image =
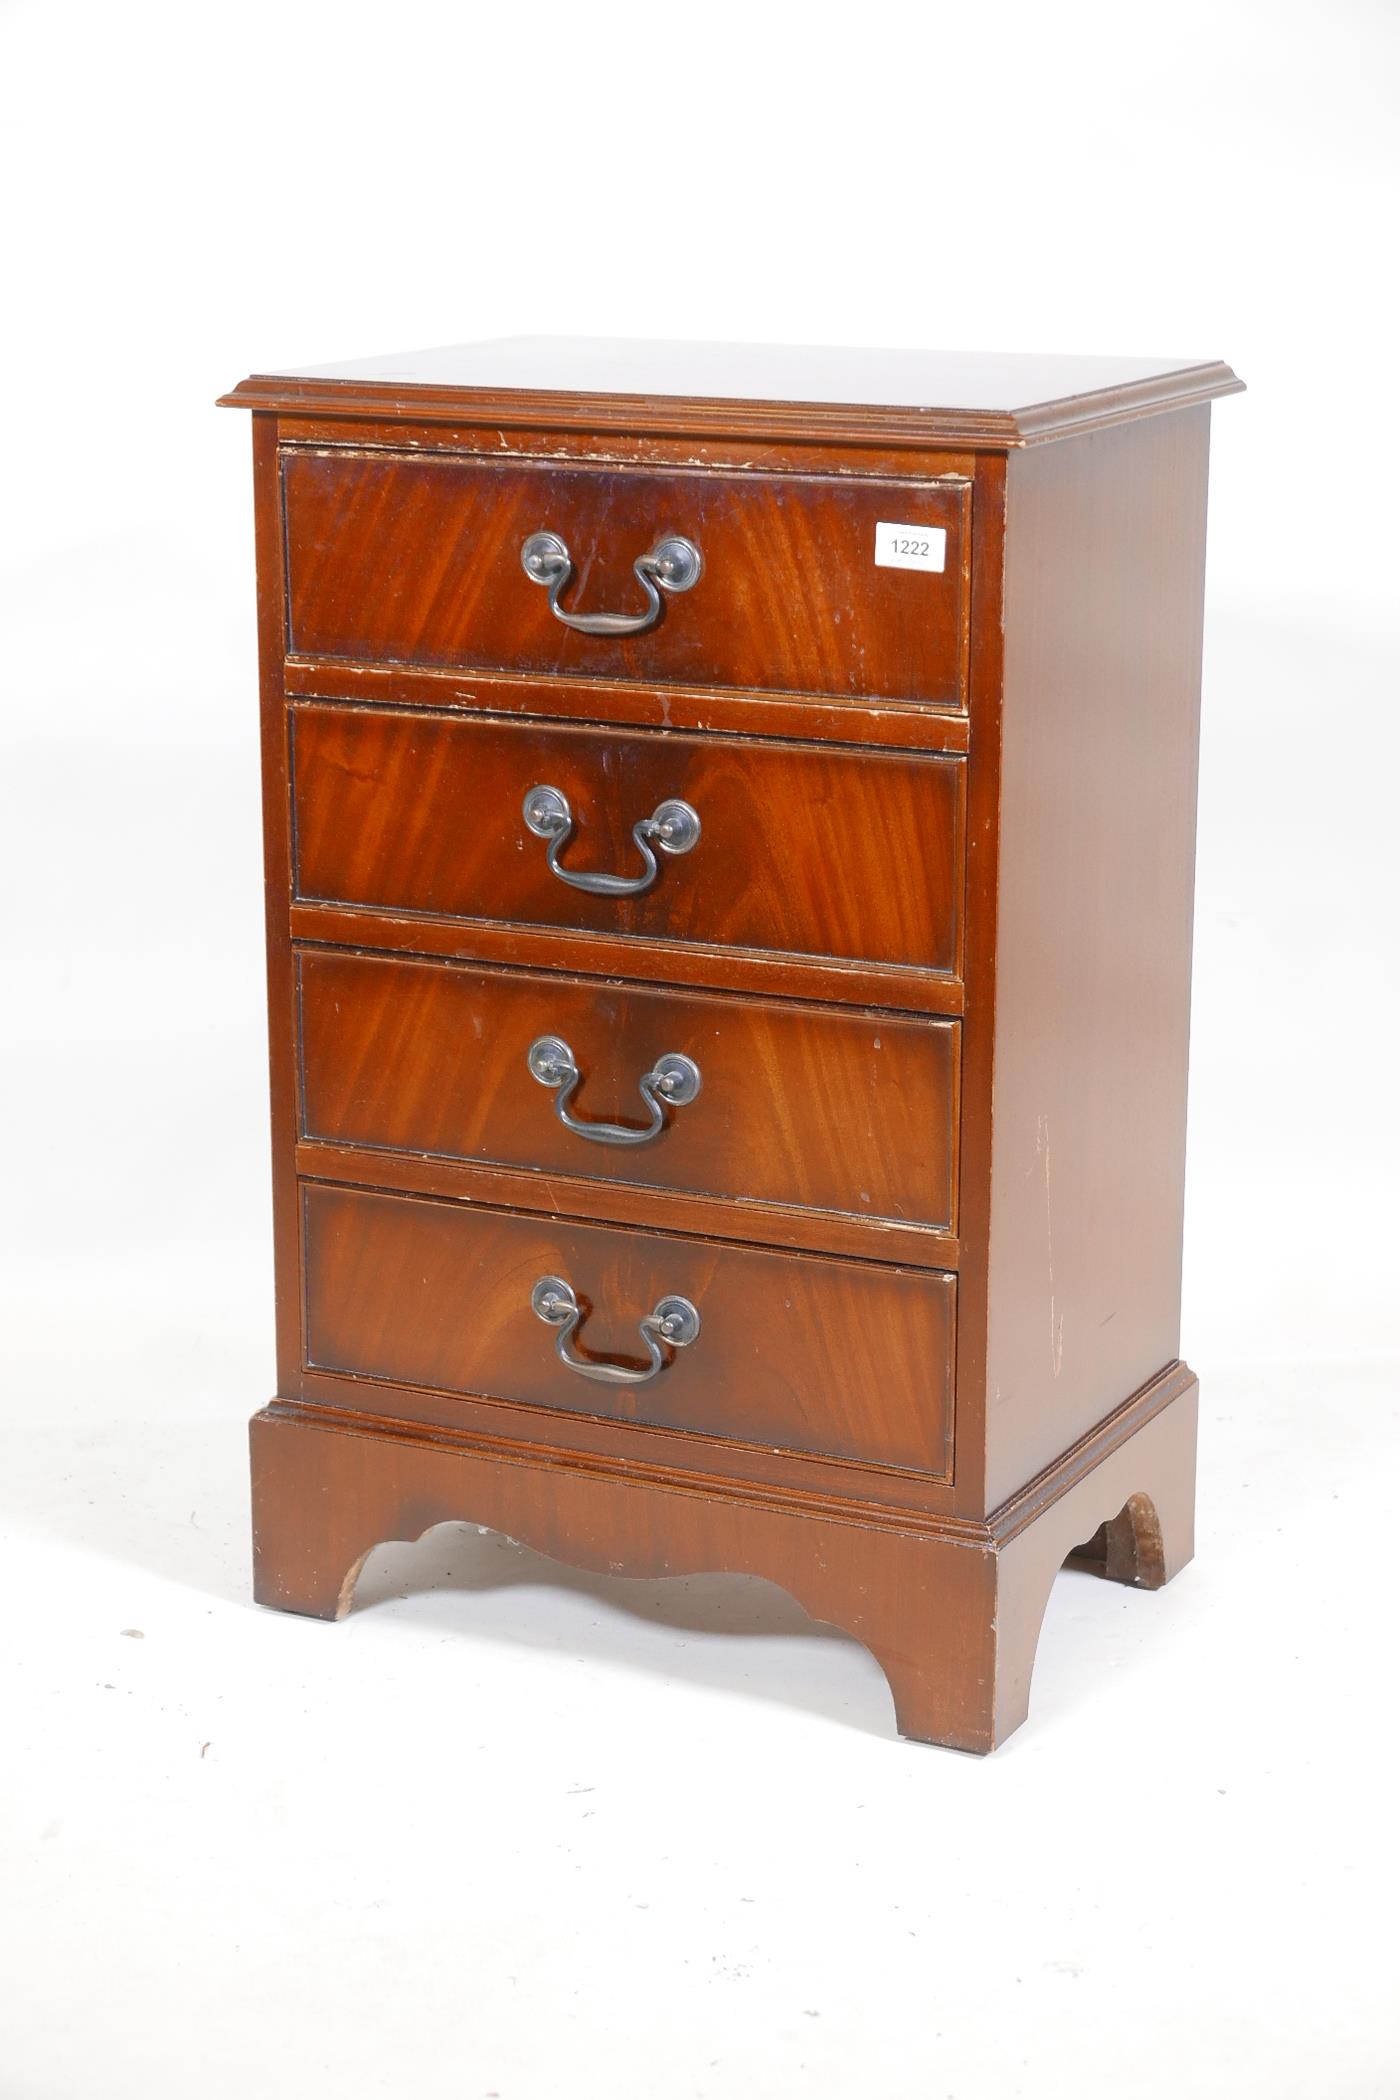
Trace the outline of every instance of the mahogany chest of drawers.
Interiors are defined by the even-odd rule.
[[[574,1563],[635,1574],[741,1569],[771,1578],[875,1652],[905,1735],[985,1751],[1021,1721],[1052,1575],[1070,1554],[1116,1579],[1157,1587],[1191,1555],[1196,1383],[1179,1357],[1180,1250],[1209,399],[1239,386],[1226,366],[525,340],[246,381],[228,400],[254,411],[278,1308],[278,1396],[252,1423],[256,1594],[271,1606],[336,1617],[373,1545],[467,1517]]]

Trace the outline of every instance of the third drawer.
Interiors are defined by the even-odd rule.
[[[934,1018],[681,992],[613,981],[307,948],[298,954],[303,1137],[318,1141],[901,1223],[955,1230],[959,1054],[959,1024]]]

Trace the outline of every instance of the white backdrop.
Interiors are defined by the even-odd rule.
[[[1388,3],[942,6],[587,5],[9,4],[2,7],[6,447],[3,513],[5,1140],[5,1672],[20,1713],[0,1734],[0,1930],[10,1998],[0,2009],[0,2090],[30,2100],[185,2091],[189,2050],[220,2037],[205,2093],[395,2094],[436,2066],[463,2094],[885,2092],[1047,2096],[1129,2063],[1142,2093],[1297,2093],[1394,2094],[1400,2064],[1369,1942],[1387,1680],[1383,1479],[1396,1460],[1397,568],[1393,302],[1400,14]],[[895,1747],[874,1666],[752,1585],[594,1585],[500,1546],[420,1547],[411,1594],[328,1633],[247,1608],[242,1423],[272,1382],[248,420],[211,406],[246,371],[527,331],[1226,357],[1251,389],[1215,409],[1184,1347],[1206,1383],[1202,1560],[1160,1603],[1066,1579],[1057,1589],[1029,1730],[986,1768]],[[606,1839],[575,1816],[586,1784],[612,1804]]]

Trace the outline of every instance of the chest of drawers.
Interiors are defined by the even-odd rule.
[[[256,1595],[270,1606],[337,1617],[372,1547],[465,1517],[584,1566],[641,1575],[735,1569],[769,1577],[875,1652],[907,1736],[986,1751],[1022,1720],[1051,1579],[1067,1557],[1148,1588],[1191,1555],[1196,1382],[1179,1357],[1180,1250],[1209,400],[1239,386],[1226,366],[522,340],[246,380],[228,400],[253,410],[264,765],[278,1336],[278,1395],[252,1422]]]

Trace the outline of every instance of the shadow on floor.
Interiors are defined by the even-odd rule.
[[[598,1574],[554,1560],[501,1534],[456,1521],[435,1527],[416,1542],[387,1544],[374,1550],[360,1576],[346,1626],[367,1625],[389,1613],[405,1616],[416,1628],[548,1651],[813,1711],[871,1734],[893,1736],[893,1706],[883,1674],[869,1653],[844,1632],[813,1620],[787,1592],[760,1577],[718,1572],[661,1578]]]
[[[338,1628],[296,1621],[328,1639],[382,1638],[390,1614],[441,1637],[486,1640],[586,1659],[810,1710],[876,1735],[893,1736],[893,1707],[883,1674],[867,1651],[847,1635],[811,1619],[788,1593],[761,1578],[721,1572],[657,1579],[596,1574],[560,1563],[468,1521],[438,1526],[414,1543],[390,1542],[374,1550],[360,1575],[349,1616]],[[131,1568],[202,1595],[215,1605],[252,1612],[246,1425],[225,1420],[211,1423],[123,1421],[64,1432],[46,1425],[9,1440],[0,1474],[4,1529]]]

